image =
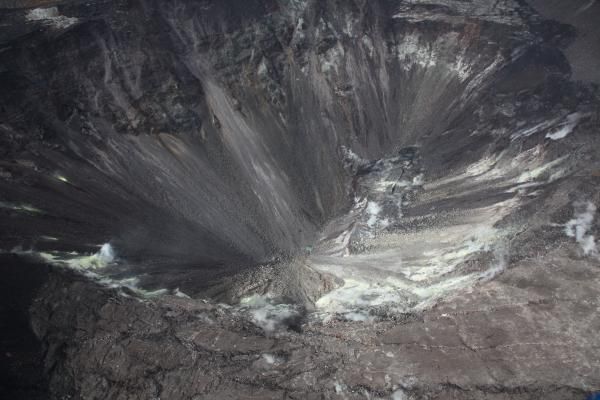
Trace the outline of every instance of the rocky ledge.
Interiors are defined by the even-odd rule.
[[[6,351],[2,357],[12,398],[137,399],[582,399],[600,389],[599,237],[600,124],[598,87],[571,79],[571,65],[562,51],[578,34],[575,28],[543,19],[521,0],[347,0],[201,0],[36,1],[0,3],[0,248],[6,272]]]

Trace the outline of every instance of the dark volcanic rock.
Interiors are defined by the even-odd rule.
[[[52,370],[50,386],[54,394],[69,393],[82,398],[128,398],[211,399],[238,398],[242,395],[268,399],[295,398],[335,399],[372,398],[390,398],[525,399],[584,399],[586,393],[600,387],[599,337],[593,333],[599,329],[597,288],[600,278],[600,271],[594,263],[565,259],[556,251],[538,259],[519,263],[496,282],[479,285],[473,292],[442,302],[416,319],[397,322],[378,322],[372,325],[353,322],[334,321],[304,325],[304,332],[280,331],[266,334],[233,309],[212,303],[169,296],[153,301],[125,297],[65,272],[55,271],[31,310],[35,331],[47,348],[45,355],[46,368]]]
[[[510,399],[575,399],[600,389],[597,246],[600,166],[600,123],[598,87],[571,80],[573,55],[561,51],[576,39],[577,28],[543,19],[521,0],[346,0],[205,0],[33,1],[0,1],[0,249],[56,265],[31,309],[31,322],[42,347],[28,331],[23,311],[46,276],[22,259],[6,258],[15,287],[5,295],[12,332],[4,341],[25,362],[21,370],[9,359],[7,376],[24,376],[23,385],[4,385],[14,392],[27,385],[32,396],[43,396],[48,386],[51,398],[178,399],[274,398]],[[35,372],[43,357],[43,375]]]
[[[42,345],[32,330],[29,315],[29,309],[39,289],[48,280],[48,267],[29,262],[13,255],[0,255],[0,266],[2,273],[2,280],[0,284],[0,328],[2,332],[0,339],[0,396],[4,398],[19,399],[45,399],[49,397],[47,382],[43,367],[43,352]]]

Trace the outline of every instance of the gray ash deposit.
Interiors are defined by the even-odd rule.
[[[600,13],[594,2],[574,1],[569,15],[555,2],[504,0],[225,0],[58,0],[0,1],[0,258],[4,267],[2,343],[0,393],[8,398],[103,399],[584,399],[600,389],[600,216],[600,93],[594,68],[600,49],[582,51],[597,33],[588,16]]]

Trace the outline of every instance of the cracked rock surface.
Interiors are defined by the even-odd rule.
[[[30,0],[0,2],[0,263],[4,269],[2,315],[1,393],[11,398],[102,399],[583,399],[600,389],[600,250],[598,246],[600,194],[600,98],[590,57],[582,60],[581,46],[595,30],[580,14],[598,9],[576,1],[576,15],[559,18],[576,26],[546,19],[524,1],[510,0],[200,0]],[[560,13],[564,6],[532,4],[545,16]]]
[[[368,324],[339,320],[305,324],[300,332],[282,330],[266,333],[229,308],[214,303],[168,296],[155,300],[127,298],[66,272],[55,271],[32,307],[33,330],[47,347],[45,369],[52,371],[50,385],[52,393],[70,393],[82,398],[128,398],[211,399],[236,398],[293,399],[298,398],[333,399],[392,398],[393,393],[401,392],[407,398],[512,399],[581,399],[600,385],[599,339],[595,333],[600,326],[597,310],[600,273],[595,263],[563,255],[561,250],[553,250],[542,256],[521,261],[495,281],[478,284],[467,293],[457,294],[420,313],[398,315],[396,319]]]

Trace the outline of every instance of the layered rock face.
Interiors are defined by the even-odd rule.
[[[0,214],[2,250],[44,259],[57,266],[32,309],[33,330],[43,343],[50,391],[56,398],[307,398],[578,398],[600,387],[598,350],[598,224],[595,217],[600,169],[598,95],[596,88],[571,80],[570,66],[560,49],[576,35],[574,28],[544,19],[518,1],[390,0],[364,1],[256,0],[242,1],[142,0],[2,3],[0,43],[1,115]],[[89,278],[62,270],[71,266]]]

